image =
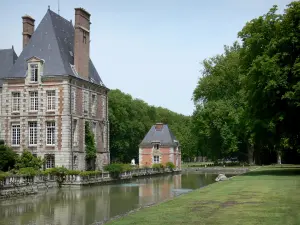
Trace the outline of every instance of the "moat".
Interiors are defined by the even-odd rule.
[[[42,192],[37,195],[22,197],[6,200],[0,200],[0,225],[37,225],[41,224],[62,225],[72,224],[73,225],[83,225],[96,224],[100,222],[138,208],[144,206],[163,201],[177,196],[195,189],[200,188],[215,182],[214,180],[218,174],[207,174],[194,171],[192,172],[183,172],[182,174],[166,175],[151,177],[134,179],[125,183],[86,187],[82,187],[67,189],[54,189]]]

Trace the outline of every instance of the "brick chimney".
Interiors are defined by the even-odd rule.
[[[81,8],[75,8],[75,23],[74,48],[74,63],[77,73],[83,78],[89,80],[89,62],[90,30],[90,16],[91,16],[85,9]]]
[[[35,20],[30,16],[28,15],[26,15],[22,17],[23,25],[23,33],[22,31],[23,39],[23,50],[24,48],[28,43],[31,37],[34,32],[34,26],[35,26],[34,24]]]

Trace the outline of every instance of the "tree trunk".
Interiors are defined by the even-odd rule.
[[[253,157],[254,153],[254,146],[252,144],[248,144],[248,161],[249,165],[253,165],[254,163]]]

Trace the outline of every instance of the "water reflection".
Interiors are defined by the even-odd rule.
[[[56,190],[52,190],[33,196],[29,196],[11,200],[0,200],[0,225],[7,225],[11,224],[15,225],[47,224],[64,225],[68,224],[81,225],[85,225],[104,220],[124,213],[136,208],[168,199],[186,191],[181,189],[193,189],[202,187],[214,182],[217,175],[209,174],[201,174],[193,172],[188,173],[164,176],[141,178],[131,181],[131,183],[100,186],[87,187]]]

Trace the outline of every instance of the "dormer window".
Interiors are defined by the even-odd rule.
[[[39,72],[38,68],[38,64],[34,63],[36,64],[30,64],[30,74],[31,72],[30,77],[30,81],[33,82],[38,82],[38,72]]]

